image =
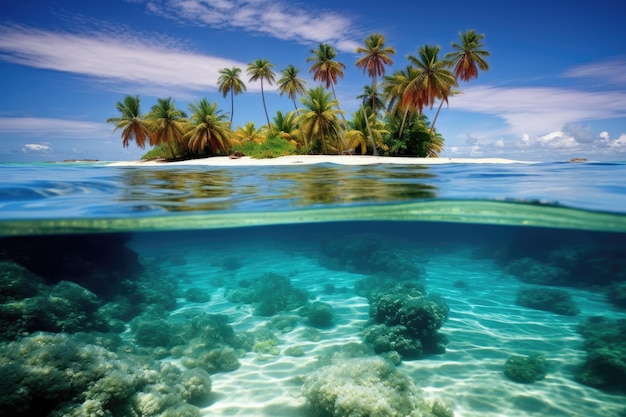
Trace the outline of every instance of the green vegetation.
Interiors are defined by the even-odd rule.
[[[282,156],[291,155],[296,153],[296,149],[293,144],[286,140],[276,136],[272,135],[267,138],[267,139],[260,143],[252,141],[247,141],[237,145],[233,146],[232,150],[242,152],[244,155],[259,159],[264,158],[274,158]]]
[[[171,98],[159,98],[148,113],[141,114],[139,97],[130,95],[115,104],[120,116],[106,119],[115,126],[114,131],[121,130],[122,144],[126,148],[132,141],[143,150],[147,144],[153,148],[142,159],[186,159],[228,154],[238,152],[257,158],[270,158],[292,154],[340,154],[344,152],[392,156],[437,157],[443,149],[444,139],[434,128],[443,103],[449,104],[449,98],[460,92],[457,88],[460,81],[466,82],[478,77],[478,72],[490,69],[486,59],[490,54],[483,47],[484,35],[470,30],[460,34],[460,42],[451,42],[452,51],[440,59],[441,48],[437,45],[419,46],[417,55],[407,55],[408,66],[386,76],[386,69],[394,63],[395,48],[387,45],[385,36],[379,32],[369,35],[355,52],[361,55],[354,64],[371,78],[371,85],[366,85],[363,94],[356,97],[363,102],[359,110],[353,113],[352,120],[347,120],[338,100],[335,87],[344,76],[345,64],[337,60],[337,52],[331,45],[323,43],[311,51],[309,71],[320,85],[307,89],[305,81],[299,77],[300,69],[291,64],[282,69],[277,82],[273,64],[267,59],[260,58],[248,64],[246,71],[250,82],[260,81],[262,101],[267,125],[258,130],[251,121],[240,127],[233,127],[234,97],[247,91],[246,83],[241,79],[242,69],[237,67],[220,69],[216,87],[223,97],[230,95],[230,113],[223,113],[215,103],[203,98],[189,106],[190,117],[178,108]],[[271,122],[265,99],[265,85],[276,83],[279,92],[293,102],[294,111],[285,113],[278,109]],[[437,102],[439,106],[432,123],[423,115],[423,108],[432,108]],[[287,141],[291,146],[283,144],[277,138]],[[298,96],[302,106],[298,106]]]

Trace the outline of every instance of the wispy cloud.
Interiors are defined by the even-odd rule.
[[[22,149],[22,152],[27,153],[33,152],[42,153],[46,153],[51,151],[51,148],[48,143],[40,143],[38,144],[25,144]]]
[[[0,117],[0,133],[29,138],[43,138],[53,136],[57,138],[79,139],[92,138],[102,138],[106,139],[110,138],[112,127],[105,124],[94,122],[52,118],[22,117]]]
[[[510,155],[515,157],[536,159],[542,157],[547,159],[570,155],[601,156],[605,158],[614,157],[616,153],[626,153],[626,132],[617,132],[622,136],[610,138],[608,132],[594,133],[585,122],[614,119],[626,117],[626,92],[617,90],[605,91],[583,91],[570,88],[546,87],[508,87],[483,85],[464,88],[462,94],[450,98],[450,109],[481,113],[498,117],[505,122],[505,127],[494,130],[468,132],[465,143],[456,143],[443,154],[475,156],[494,155]]]
[[[308,5],[285,1],[263,0],[146,0],[147,7],[151,12],[164,17],[182,20],[187,24],[206,25],[211,27],[238,30],[261,34],[283,40],[292,40],[302,44],[321,43],[328,43],[343,51],[353,52],[359,43],[354,40],[355,24],[349,17],[330,11],[322,10]]]
[[[136,34],[120,34],[113,36],[106,32],[90,34],[61,33],[21,26],[0,26],[0,59],[22,65],[78,74],[114,83],[129,83],[138,88],[144,87],[153,91],[156,87],[179,88],[184,91],[203,91],[216,88],[220,68],[236,66],[245,69],[247,64],[227,59],[156,45]],[[248,91],[260,91],[259,86],[255,83],[248,83]]]
[[[597,84],[619,85],[626,86],[626,71],[624,71],[626,64],[626,56],[620,56],[573,67],[564,73],[565,76],[571,78],[580,78],[593,79]]]
[[[463,93],[450,99],[450,108],[493,115],[500,117],[508,123],[510,134],[521,135],[530,133],[540,135],[559,130],[568,123],[592,120],[609,119],[619,117],[626,117],[626,92],[617,91],[595,92],[589,92],[549,87],[517,87],[511,88],[486,86],[464,88]]]

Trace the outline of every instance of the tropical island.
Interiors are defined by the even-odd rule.
[[[123,146],[128,147],[132,141],[142,150],[148,145],[153,148],[143,156],[142,160],[183,160],[230,155],[235,157],[272,158],[289,155],[331,155],[352,154],[394,156],[438,157],[446,141],[434,128],[443,103],[448,104],[449,98],[458,93],[459,81],[469,81],[478,77],[478,72],[490,69],[486,59],[491,54],[484,49],[484,36],[471,29],[459,34],[460,42],[451,42],[452,51],[440,59],[440,46],[427,44],[419,48],[417,56],[407,55],[409,65],[388,75],[385,70],[393,64],[394,47],[386,45],[386,37],[380,33],[370,34],[356,51],[360,56],[354,64],[372,79],[359,96],[360,108],[347,119],[335,94],[335,86],[343,75],[346,64],[335,60],[337,54],[332,45],[321,43],[306,61],[312,63],[309,71],[321,85],[307,89],[305,81],[299,77],[300,69],[291,64],[281,70],[278,81],[270,60],[258,58],[245,68],[250,82],[260,81],[262,101],[267,124],[258,128],[253,121],[232,129],[235,96],[248,90],[238,67],[224,68],[219,71],[218,90],[225,98],[230,94],[231,106],[229,114],[218,108],[218,104],[203,98],[189,105],[189,113],[179,109],[171,98],[159,98],[147,114],[141,114],[140,97],[129,95],[115,104],[120,115],[106,120],[115,125],[114,132],[120,130]],[[265,103],[264,84],[277,84],[279,92],[293,101],[294,110],[286,111],[277,110],[271,121]],[[423,113],[424,108],[431,108],[439,105],[432,123]]]

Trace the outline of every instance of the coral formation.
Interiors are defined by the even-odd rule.
[[[203,406],[208,403],[211,390],[211,382],[209,374],[199,369],[184,371],[169,363],[160,364],[145,357],[113,352],[103,347],[78,341],[74,336],[63,334],[37,333],[16,341],[0,345],[0,374],[4,375],[0,382],[0,414],[16,416],[111,416],[129,417],[154,415],[174,409],[187,410],[192,414],[200,415],[196,406]]]
[[[579,326],[578,330],[585,340],[584,345],[587,355],[585,361],[576,374],[576,379],[583,384],[606,390],[626,392],[626,319],[610,319],[600,316],[586,318]]]
[[[323,241],[320,249],[319,258],[320,264],[328,268],[343,270],[371,275],[384,275],[391,276],[398,280],[414,280],[420,278],[424,272],[417,266],[417,258],[408,251],[400,247],[395,247],[389,243],[381,242],[380,236],[369,234],[361,234],[342,237],[335,237]]]
[[[512,381],[522,383],[531,383],[545,378],[547,371],[547,360],[541,355],[533,355],[527,356],[513,355],[507,359],[504,365],[504,375]]]
[[[608,291],[608,298],[611,303],[620,308],[626,308],[626,282],[617,282],[610,287]],[[626,270],[624,274],[626,275]]]
[[[303,306],[308,302],[309,295],[307,291],[293,286],[288,278],[282,275],[271,272],[266,274],[254,281],[242,280],[238,282],[236,287],[225,289],[225,296],[231,302],[236,303],[253,304],[255,315],[266,316],[271,316],[279,312],[293,310]]]
[[[449,308],[441,297],[426,294],[416,289],[411,290],[385,293],[376,297],[371,301],[370,312],[371,320],[379,326],[366,328],[364,334],[366,342],[372,343],[377,353],[396,351],[402,355],[402,352],[409,357],[418,357],[424,354],[437,354],[444,353],[447,342],[447,338],[437,332],[448,318]]]
[[[321,417],[403,417],[452,416],[451,411],[440,403],[435,406],[424,400],[423,395],[410,378],[398,370],[390,363],[379,357],[368,357],[343,360],[321,368],[306,377],[302,388],[307,407],[313,415]]]
[[[195,303],[205,303],[211,300],[211,295],[204,290],[200,288],[193,287],[186,290],[184,294],[187,301]]]
[[[563,290],[558,289],[523,287],[518,289],[516,299],[516,304],[525,307],[540,310],[552,312],[556,314],[576,316],[580,311],[572,299],[569,293]]]
[[[309,324],[313,326],[322,328],[331,326],[333,321],[333,309],[331,305],[325,302],[315,301],[302,308],[302,315],[306,316]]]

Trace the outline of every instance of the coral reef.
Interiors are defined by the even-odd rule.
[[[610,391],[626,392],[626,319],[611,319],[600,316],[586,318],[579,326],[578,330],[585,340],[584,345],[587,355],[585,361],[576,374],[576,379],[583,384]]]
[[[573,316],[578,314],[580,311],[572,299],[569,293],[563,290],[558,289],[523,287],[518,289],[516,297],[516,304],[525,307],[540,310],[552,312],[556,314]]]
[[[168,362],[161,364],[145,357],[113,352],[103,347],[81,342],[71,335],[61,334],[37,333],[16,341],[0,345],[0,374],[4,375],[0,382],[0,414],[19,417],[36,415],[56,417],[65,416],[115,416],[128,417],[156,415],[171,410],[187,410],[190,415],[200,415],[196,406],[206,406],[210,400],[211,380],[207,372],[198,369],[183,371]]]
[[[384,275],[391,276],[398,280],[414,280],[420,278],[423,273],[417,262],[416,257],[408,251],[400,247],[395,247],[389,243],[382,242],[380,236],[372,234],[362,234],[342,237],[335,237],[324,240],[321,245],[319,255],[319,263],[328,268],[373,275]]]
[[[504,365],[504,375],[512,381],[520,383],[531,383],[545,378],[547,371],[547,360],[541,355],[533,355],[527,356],[513,355],[507,359]]]
[[[331,326],[333,321],[333,309],[331,305],[327,303],[319,301],[316,301],[309,304],[302,308],[301,315],[306,316],[309,324],[315,327],[323,328]]]
[[[566,270],[558,266],[551,265],[547,263],[531,258],[521,258],[510,263],[505,270],[509,273],[516,276],[520,281],[531,284],[551,285],[560,286],[567,285],[568,281],[568,274]]]
[[[617,307],[626,309],[626,282],[619,282],[613,284],[608,290],[608,300]]]
[[[130,234],[91,234],[68,235],[50,235],[4,238],[0,240],[0,253],[4,259],[11,260],[23,266],[34,274],[43,278],[48,285],[56,284],[60,280],[64,280],[74,282],[91,291],[100,297],[107,300],[118,294],[118,290],[123,281],[141,274],[143,267],[134,251],[126,247],[126,243],[130,240]]]
[[[204,290],[200,288],[193,287],[186,290],[184,294],[187,301],[195,303],[205,303],[211,300],[211,295]]]
[[[416,289],[411,290],[385,293],[376,297],[371,301],[370,316],[373,322],[379,326],[366,328],[364,334],[366,342],[373,344],[377,353],[396,351],[402,356],[402,352],[409,357],[415,358],[425,354],[437,354],[444,353],[447,342],[447,338],[437,332],[448,318],[449,308],[441,297],[429,295]]]
[[[398,370],[390,363],[379,357],[345,359],[321,368],[306,377],[302,389],[306,401],[306,405],[312,415],[322,417],[400,417],[453,416],[451,410],[440,403],[432,404],[423,399],[423,395],[410,378]]]
[[[225,295],[230,302],[237,303],[252,304],[254,307],[254,314],[261,316],[271,316],[279,312],[293,310],[303,306],[308,302],[309,296],[308,291],[293,286],[288,278],[282,275],[271,272],[262,276],[256,281],[240,280],[234,288],[226,288]]]

